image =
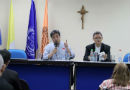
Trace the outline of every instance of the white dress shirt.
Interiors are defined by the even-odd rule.
[[[69,46],[68,47],[71,53],[71,57],[69,54],[67,51],[67,50],[64,45],[64,41],[63,43],[62,40],[57,48],[57,51],[49,60],[69,60],[70,58],[74,58],[75,56],[75,54],[74,54]],[[45,48],[43,55],[43,60],[48,60],[48,57],[49,54],[53,51],[55,47],[53,42],[52,42],[48,44]]]

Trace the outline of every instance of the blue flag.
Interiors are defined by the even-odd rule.
[[[31,4],[30,15],[28,27],[27,38],[26,48],[25,52],[26,52],[28,60],[29,59],[35,59],[36,55],[36,52],[38,48],[37,35],[37,30],[36,15],[35,4],[33,0],[31,2]]]
[[[1,28],[0,31],[0,45],[2,45],[2,39]]]

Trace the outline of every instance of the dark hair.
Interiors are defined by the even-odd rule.
[[[2,50],[0,50],[0,53],[3,58],[4,62],[5,65],[6,63],[7,65],[8,61],[10,61],[11,54],[8,50],[4,49]]]
[[[58,34],[60,37],[60,33],[59,30],[54,30],[50,33],[51,39],[54,34]]]
[[[93,33],[93,38],[96,34],[100,34],[102,37],[102,33],[98,31],[97,31]]]

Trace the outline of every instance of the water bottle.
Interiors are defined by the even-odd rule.
[[[94,54],[93,49],[91,49],[90,56],[90,61],[94,61]]]
[[[123,50],[119,49],[118,56],[118,62],[122,62],[122,51]]]
[[[100,52],[99,54],[99,61],[103,60],[102,59],[102,56]]]
[[[111,55],[110,58],[112,62],[113,62],[117,61],[115,60],[115,58],[116,60],[115,55]]]
[[[98,62],[97,61],[98,57],[98,52],[95,51],[94,54],[94,61]]]

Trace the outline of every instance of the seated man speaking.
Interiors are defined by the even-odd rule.
[[[110,58],[110,46],[106,45],[107,44],[102,43],[103,38],[102,33],[97,31],[97,32],[94,33],[93,36],[94,43],[86,46],[86,49],[85,54],[83,60],[86,61],[91,61],[90,57],[91,57],[90,53],[91,55],[91,52],[96,52],[98,54],[97,61],[101,60],[99,59],[104,59],[100,61],[106,61],[110,62],[111,61]],[[100,58],[100,56],[101,54],[103,58]]]
[[[53,30],[50,34],[51,37],[53,42],[50,43],[45,47],[43,55],[43,60],[66,60],[73,59],[75,56],[71,49],[68,45],[67,41],[67,39],[65,43],[61,41],[60,40],[60,32],[57,30]]]

